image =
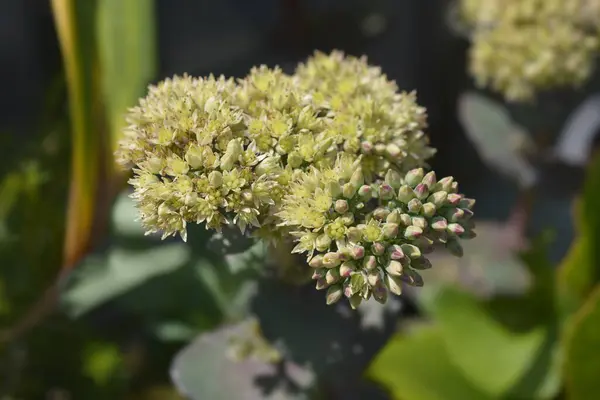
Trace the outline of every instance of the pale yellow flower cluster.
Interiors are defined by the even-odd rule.
[[[417,104],[415,93],[402,93],[378,68],[368,65],[367,60],[334,52],[330,54],[317,53],[290,75],[278,68],[254,67],[244,79],[175,77],[150,87],[147,95],[127,114],[128,126],[116,157],[122,165],[133,170],[132,186],[142,222],[149,233],[161,232],[164,237],[178,233],[186,240],[186,224],[205,223],[207,228],[218,230],[225,225],[233,224],[263,239],[299,241],[293,252],[307,252],[310,265],[316,268],[317,288],[329,287],[328,302],[338,301],[343,290],[353,306],[371,295],[383,303],[388,291],[399,293],[399,280],[418,285],[421,279],[414,270],[431,265],[421,253],[435,244],[445,245],[455,254],[461,254],[458,238],[472,238],[471,208],[474,202],[458,194],[456,184],[450,177],[437,183],[434,173],[424,174],[428,159],[434,154],[424,130],[427,125],[425,109]],[[350,267],[349,255],[366,264],[342,271],[340,265]]]
[[[471,31],[470,70],[479,86],[488,87],[503,94],[508,101],[531,101],[539,91],[579,86],[589,78],[593,71],[600,42],[600,1],[596,0],[460,0],[461,14]]]

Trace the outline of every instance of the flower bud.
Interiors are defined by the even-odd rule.
[[[340,300],[343,294],[343,290],[341,285],[337,285],[331,286],[327,291],[326,297],[326,301],[327,305],[330,305],[335,303]]]
[[[359,294],[354,294],[349,298],[349,302],[351,306],[352,309],[357,309],[360,305],[362,301],[362,299]]]
[[[412,218],[412,225],[417,227],[423,230],[427,228],[428,224],[426,219],[423,217],[418,216]]]
[[[423,230],[420,228],[416,226],[408,226],[405,231],[404,233],[404,237],[409,240],[413,240],[418,238],[423,234]]]
[[[322,262],[324,267],[328,268],[332,268],[337,266],[341,264],[340,256],[335,252],[327,252],[323,257],[323,258]]]
[[[388,156],[392,158],[396,158],[401,155],[402,151],[398,145],[394,143],[389,143],[386,147],[385,151]]]
[[[316,255],[315,257],[314,255],[308,263],[310,267],[315,268],[319,268],[323,266],[323,256],[321,255]]]
[[[429,191],[428,187],[424,184],[420,183],[415,187],[414,192],[417,198],[421,200],[425,199],[429,195]]]
[[[351,259],[350,249],[347,247],[343,247],[337,251],[338,256],[341,263],[342,262],[347,261]]]
[[[389,169],[386,173],[384,180],[387,184],[391,186],[394,190],[398,190],[401,187],[402,183],[402,179],[399,173],[393,169]]]
[[[452,182],[451,187],[451,191],[450,189],[449,193],[456,193],[458,190],[458,182]]]
[[[476,201],[473,199],[469,198],[465,198],[463,197],[460,201],[458,205],[459,207],[463,209],[467,209],[472,210],[472,209],[474,206]]]
[[[381,221],[385,219],[390,213],[389,209],[383,207],[379,207],[373,211],[373,216],[376,220]]]
[[[387,302],[388,292],[387,288],[386,287],[381,280],[378,285],[377,285],[372,289],[373,297],[375,300],[381,304],[385,304]]]
[[[357,190],[357,186],[351,183],[347,183],[343,185],[342,190],[342,195],[347,199],[351,199],[355,194]]]
[[[315,244],[316,244],[316,249],[321,252],[325,251],[329,249],[332,242],[332,239],[326,234],[322,234],[317,237]]]
[[[391,212],[390,213],[388,208],[388,212],[386,215],[385,219],[387,223],[392,223],[399,224],[401,223],[400,212],[399,210],[395,209]]]
[[[401,284],[401,280],[399,277],[393,276],[389,274],[386,274],[384,281],[385,284],[391,293],[395,294],[399,296],[402,292]]]
[[[464,215],[462,216],[463,220],[468,220],[472,218],[474,214],[474,212],[469,209],[462,209]]]
[[[223,175],[218,171],[212,171],[208,176],[209,183],[211,187],[216,188],[222,187],[221,186],[223,182]]]
[[[446,246],[446,247],[451,254],[457,257],[462,257],[463,255],[463,249],[461,245],[458,240],[452,240],[452,239],[447,241]]]
[[[398,224],[390,223],[384,223],[382,227],[382,231],[384,238],[388,239],[392,239],[396,237],[398,234],[399,229],[399,225]]]
[[[412,223],[412,219],[410,215],[405,213],[404,213],[400,215],[401,221],[404,226],[410,226]]]
[[[346,232],[346,236],[350,242],[355,243],[359,242],[361,240],[362,236],[362,232],[359,228],[355,227],[349,227]]]
[[[327,270],[327,269],[322,268],[318,268],[314,270],[312,277],[313,280],[316,280],[320,279],[325,278]]]
[[[371,287],[375,286],[380,283],[382,279],[380,274],[378,270],[371,270],[367,275],[367,282]]]
[[[363,258],[365,254],[365,250],[363,246],[354,246],[350,249],[350,253],[351,257],[355,260],[361,259]]]
[[[377,256],[385,254],[384,253],[386,248],[383,244],[379,242],[374,242],[371,249],[373,254]]]
[[[447,197],[447,202],[452,205],[457,206],[462,198],[463,196],[459,194],[455,193],[449,193]]]
[[[405,179],[404,179],[406,184],[413,188],[419,184],[421,182],[424,177],[424,171],[422,168],[418,168],[410,171],[406,174]]]
[[[403,252],[401,247],[398,245],[396,245],[395,244],[388,247],[388,252],[392,260],[401,260],[401,259],[405,258],[404,252]]]
[[[338,268],[330,268],[326,273],[325,279],[326,279],[327,284],[331,285],[332,284],[336,283],[340,278],[340,273]]]
[[[403,272],[403,267],[402,263],[396,260],[391,260],[386,267],[386,272],[391,275],[396,276],[401,276]]]
[[[420,249],[416,246],[409,244],[402,244],[401,247],[404,254],[408,256],[410,259],[414,259],[419,257],[422,255]]]
[[[429,254],[433,252],[435,250],[434,245],[434,241],[431,239],[425,236],[421,236],[421,237],[417,239],[414,243],[420,250],[422,254]]]
[[[321,290],[326,288],[329,286],[324,278],[323,278],[316,280],[316,284],[315,286],[317,290]]]
[[[384,153],[386,149],[386,145],[382,143],[376,143],[374,147],[374,152],[379,155],[383,154]]]
[[[434,203],[428,202],[424,204],[423,205],[421,213],[426,217],[429,218],[433,217],[436,213],[437,209],[435,205],[433,204]]]
[[[353,272],[356,271],[356,267],[354,263],[350,261],[345,261],[347,262],[342,263],[339,269],[340,276],[345,278],[350,277]]]
[[[296,151],[294,151],[289,154],[288,153],[287,163],[293,168],[297,168],[301,166],[303,164],[304,160],[300,153]]]
[[[376,268],[377,266],[377,261],[375,256],[371,255],[366,257],[365,257],[363,261],[363,268],[367,270],[372,270]]]
[[[364,185],[364,176],[362,170],[362,168],[357,168],[353,173],[350,180],[350,183],[354,185],[355,188],[358,188]]]
[[[164,166],[164,161],[161,157],[152,156],[147,159],[146,167],[148,171],[149,172],[153,174],[160,174]],[[187,163],[191,166],[190,162],[188,161],[187,160],[187,156],[186,159]],[[192,168],[194,168],[193,165]]]
[[[369,154],[373,151],[373,147],[374,147],[372,143],[368,141],[363,141],[361,144],[361,149],[364,154]]]
[[[399,201],[405,204],[408,204],[411,200],[415,198],[415,195],[413,191],[409,186],[405,185],[401,186],[398,192],[398,196],[397,197]]]
[[[458,236],[462,235],[465,231],[463,227],[460,224],[456,223],[452,223],[448,225],[447,230],[449,232],[453,234]]]
[[[434,217],[431,221],[431,228],[436,231],[444,231],[446,230],[448,226],[447,221],[445,218],[438,216]]]
[[[334,181],[328,183],[328,187],[330,195],[335,198],[340,196],[342,193],[342,189],[339,183],[340,182]]]
[[[402,281],[412,286],[420,287],[423,286],[423,280],[420,274],[419,275],[416,271],[409,269],[407,269],[403,275],[400,278]]]
[[[385,200],[389,200],[393,198],[394,196],[394,192],[393,187],[386,183],[382,183],[379,187],[379,192],[378,194],[380,199]]]
[[[458,208],[453,208],[449,210],[448,211],[445,215],[449,222],[456,222],[463,218],[465,214],[465,213],[462,209]]]
[[[432,194],[431,194],[427,200],[427,201],[433,203],[438,209],[446,204],[446,202],[448,194],[446,191],[438,191]]]
[[[407,206],[409,211],[412,213],[416,213],[415,214],[420,212],[422,207],[422,204],[417,198],[410,200]]]
[[[423,270],[430,269],[432,266],[430,260],[423,256],[422,256],[415,259],[411,260],[410,266],[415,269],[419,270]]]
[[[359,197],[364,200],[368,200],[372,198],[373,191],[372,190],[371,186],[367,185],[363,185],[359,188],[358,193]]]
[[[428,188],[433,188],[436,183],[436,175],[434,171],[431,171],[427,173],[422,180],[422,183],[426,185],[427,185]]]
[[[343,214],[347,212],[349,207],[348,203],[346,200],[340,199],[338,200],[336,200],[334,207],[335,211],[340,214]]]
[[[436,187],[436,191],[444,191],[448,193],[452,193],[452,189],[453,177],[444,177],[437,183]]]

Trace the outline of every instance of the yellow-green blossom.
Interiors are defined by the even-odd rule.
[[[596,55],[600,44],[600,1],[596,0],[461,0],[460,7],[462,17],[471,30],[470,69],[478,85],[488,87],[503,94],[508,100],[517,101],[532,100],[539,91],[556,89],[562,87],[579,86],[589,78],[594,68]]]

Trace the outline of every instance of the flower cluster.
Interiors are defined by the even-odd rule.
[[[389,292],[400,295],[402,282],[419,287],[423,281],[417,271],[430,268],[431,264],[425,255],[433,251],[436,245],[444,245],[453,255],[462,256],[462,248],[458,240],[474,238],[473,208],[475,201],[458,193],[458,184],[449,176],[438,181],[433,171],[427,173],[420,167],[402,175],[390,168],[382,182],[366,184],[358,162],[341,155],[333,169],[319,170],[315,168],[301,174],[290,186],[289,192],[283,199],[279,215],[282,224],[293,228],[292,234],[299,242],[293,252],[308,253],[308,265],[315,269],[313,276],[317,289],[327,289],[327,303],[334,303],[344,296],[348,298],[353,308],[371,296],[384,304]]]
[[[456,194],[456,185],[448,178],[437,183],[432,172],[422,177],[420,186],[415,180],[427,167],[427,161],[434,153],[424,132],[427,122],[425,109],[417,104],[415,93],[399,92],[396,84],[365,60],[335,52],[329,54],[317,53],[290,75],[278,68],[256,67],[244,79],[174,77],[149,88],[149,93],[127,115],[128,126],[117,154],[120,163],[134,172],[131,182],[142,223],[149,233],[160,232],[165,236],[180,234],[186,240],[186,224],[205,223],[207,228],[218,230],[225,225],[233,224],[263,239],[278,241],[297,239],[296,252],[308,252],[311,266],[338,253],[340,264],[317,271],[320,287],[330,286],[329,303],[337,288],[344,288],[353,305],[357,303],[356,295],[384,300],[384,289],[399,293],[398,278],[414,283],[420,281],[414,269],[428,265],[421,253],[436,243],[443,243],[457,254],[461,250],[456,238],[472,237],[471,225],[467,223],[472,204]],[[382,273],[381,280],[374,281],[375,272],[389,265],[389,246],[396,246],[407,257],[394,259],[405,269],[394,274]],[[366,255],[355,260],[372,259],[367,269],[355,267],[352,273],[341,270],[352,266],[344,251],[362,247]],[[339,274],[337,287],[332,280],[335,273]],[[453,209],[458,215],[449,217]]]
[[[487,86],[503,94],[510,101],[527,101],[533,99],[537,91],[580,85],[588,79],[594,68],[596,54],[600,44],[600,1],[596,0],[461,0],[461,15],[471,30],[470,70],[479,86]]]

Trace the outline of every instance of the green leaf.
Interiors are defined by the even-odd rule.
[[[600,240],[600,209],[597,205],[600,197],[600,157],[596,157],[589,166],[585,185],[580,203],[576,209],[575,218],[578,234],[568,254],[559,267],[557,274],[557,287],[561,317],[564,322],[581,306],[593,288],[600,280],[600,248],[597,244]]]
[[[156,71],[156,53],[154,0],[103,0],[98,3],[97,18],[97,31],[99,58],[102,77],[102,86],[108,121],[113,141],[113,147],[117,144],[124,126],[124,114],[128,108],[133,106],[144,92],[147,85],[154,76]]]
[[[453,362],[471,382],[490,395],[497,397],[509,392],[529,370],[533,364],[536,356],[542,348],[546,335],[546,329],[539,328],[526,333],[519,334],[511,333],[490,317],[472,296],[451,288],[444,288],[438,295],[433,310],[433,317],[440,326],[440,330],[450,358]]]
[[[409,336],[396,335],[378,355],[367,371],[367,377],[386,387],[395,399],[402,400],[483,400],[494,398],[479,389],[468,380],[452,362],[446,349],[443,334],[439,329],[431,327],[421,329]]]
[[[71,276],[62,294],[62,305],[72,317],[78,317],[106,302],[115,298],[143,284],[154,277],[171,273],[185,265],[189,261],[190,252],[184,243],[174,243],[155,247],[141,251],[135,251],[118,248],[111,250],[106,257],[91,256],[86,259]]]
[[[101,116],[98,112],[100,105],[96,104],[99,99],[93,67],[96,61],[94,34],[96,1],[52,0],[52,8],[63,60],[68,90],[72,137],[71,144],[72,153],[71,168],[71,183],[64,248],[65,266],[70,268],[80,261],[89,247],[92,236],[93,219],[98,203],[98,193],[107,193],[106,188],[98,188],[100,172],[104,161],[102,133],[99,128],[102,124]]]
[[[461,95],[459,107],[459,117],[469,138],[473,143],[484,161],[491,167],[506,175],[519,181],[521,185],[528,186],[536,180],[535,171],[524,156],[525,151],[532,146],[528,133],[514,122],[502,104],[474,92],[468,92]]]
[[[564,372],[566,376],[566,382],[568,398],[572,400],[600,399],[600,387],[598,383],[600,368],[600,358],[596,355],[600,345],[600,285],[595,288],[581,308],[576,312],[571,321],[571,326],[567,330],[564,341],[565,357]]]
[[[295,364],[287,362],[282,366],[272,364],[253,358],[242,361],[235,361],[229,357],[231,345],[230,340],[235,337],[244,334],[248,323],[241,323],[236,325],[225,327],[213,332],[203,334],[179,353],[174,360],[171,367],[171,376],[176,386],[182,394],[191,399],[216,400],[225,400],[246,398],[251,399],[281,400],[296,399],[309,399],[308,393],[314,382],[314,376],[308,371]]]

